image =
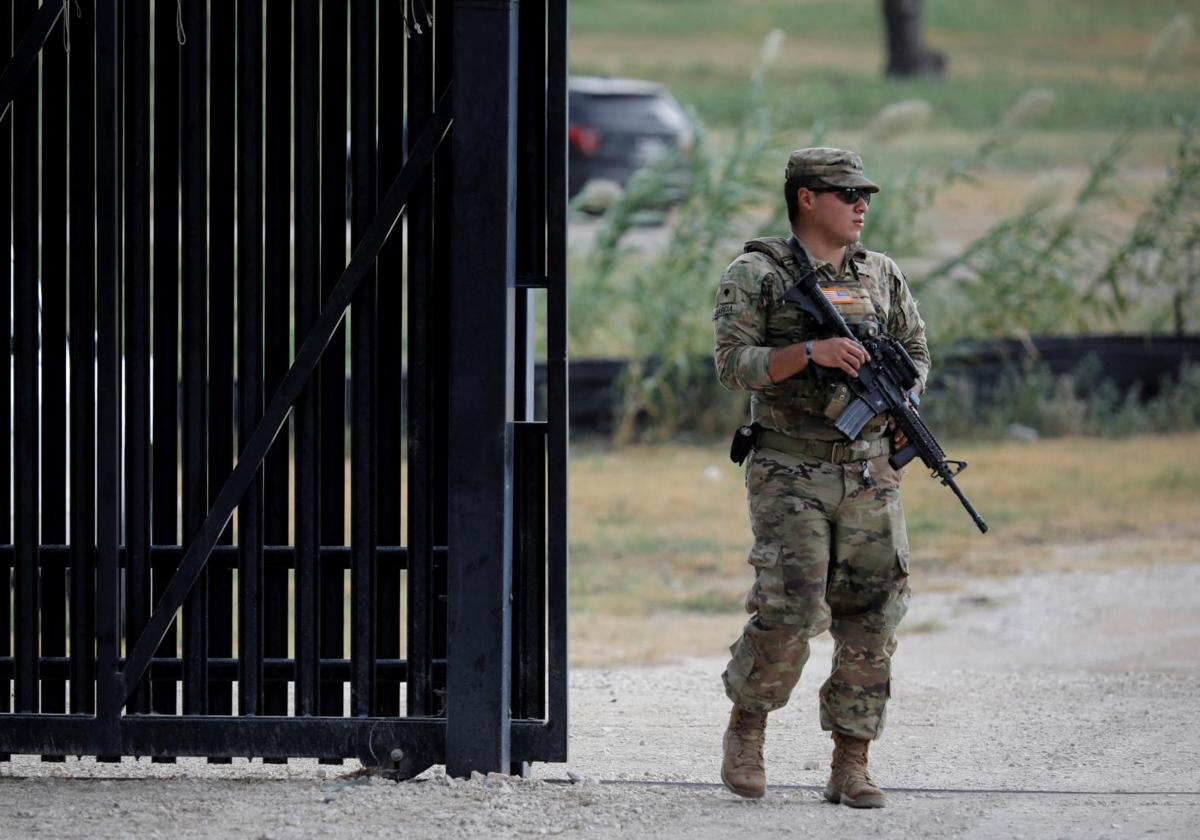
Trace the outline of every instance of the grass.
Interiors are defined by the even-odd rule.
[[[771,27],[788,28],[814,36],[839,36],[843,42],[860,42],[873,39],[883,31],[875,2],[834,0],[745,0],[732,4],[724,0],[575,0],[571,8],[572,34],[638,32],[659,37],[718,31],[730,36],[760,35]],[[1151,35],[1158,31],[1156,19],[1195,9],[1195,4],[1184,0],[1067,0],[1051,5],[1038,0],[1006,0],[1002,4],[985,0],[927,0],[924,5],[926,23],[932,30],[953,33],[991,32],[1007,40],[1035,38],[1050,42],[1058,38],[1094,36],[1113,29]]]
[[[782,55],[766,77],[766,93],[785,123],[806,125],[817,119],[832,120],[836,129],[860,126],[884,104],[904,98],[924,98],[933,105],[937,126],[985,130],[1029,87],[1050,87],[1059,93],[1059,104],[1045,126],[1073,130],[1119,126],[1134,105],[1144,109],[1147,123],[1167,127],[1172,113],[1193,110],[1200,48],[1187,45],[1176,63],[1159,71],[1151,94],[1144,89],[1146,56],[1163,26],[1177,15],[1197,12],[1196,3],[1185,0],[1156,0],[1134,4],[1112,0],[1064,0],[1055,4],[1023,0],[999,3],[992,0],[932,0],[924,5],[927,43],[947,55],[950,73],[945,80],[891,80],[882,78],[883,28],[877,2],[766,0],[733,4],[716,0],[578,0],[572,6],[572,70],[579,72],[640,76],[664,81],[708,122],[730,125],[742,109],[745,78],[755,63],[764,34],[777,27],[788,35]]]
[[[584,441],[573,449],[571,484],[571,573],[573,660],[583,664],[643,661],[682,655],[716,655],[730,642],[740,621],[742,599],[751,577],[745,558],[751,542],[741,470],[728,462],[724,443],[614,448]],[[1197,562],[1194,542],[1200,534],[1200,432],[1180,435],[1121,439],[1066,438],[1028,443],[948,444],[947,453],[971,463],[959,483],[992,528],[980,536],[949,491],[914,467],[905,475],[904,492],[912,552],[913,585],[916,590],[955,589],[967,577],[1051,570],[1084,570],[1160,562]],[[933,625],[918,631],[937,632]]]
[[[906,503],[910,512],[910,534],[918,564],[928,569],[999,572],[1038,567],[1041,547],[1062,543],[1101,542],[1115,538],[1158,534],[1195,527],[1200,497],[1200,433],[1187,435],[1122,439],[1064,438],[1028,444],[1013,442],[956,447],[955,453],[972,464],[960,483],[994,528],[982,546],[966,518],[945,514],[958,513],[938,483],[913,474],[906,483]],[[1015,559],[1002,561],[995,542],[1004,550],[1017,547],[1032,559],[1029,567]]]

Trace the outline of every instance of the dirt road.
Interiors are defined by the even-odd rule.
[[[901,637],[887,731],[872,751],[876,780],[891,791],[890,808],[864,813],[822,802],[817,789],[824,781],[830,744],[817,725],[816,695],[830,651],[827,637],[820,640],[791,706],[772,716],[767,736],[771,790],[762,802],[741,801],[716,785],[720,734],[727,707],[719,686],[720,656],[667,666],[575,671],[572,680],[572,758],[567,766],[538,766],[533,781],[500,777],[450,781],[436,770],[409,784],[336,777],[349,768],[320,768],[308,761],[281,768],[239,762],[224,768],[186,760],[172,766],[129,762],[103,766],[87,760],[49,766],[23,756],[0,768],[0,837],[291,837],[392,835],[415,838],[550,835],[601,837],[713,837],[773,835],[815,837],[1200,837],[1200,726],[1200,567],[1199,563],[1094,573],[1041,574],[974,582],[957,592],[919,594],[906,623],[928,631]],[[731,639],[740,619],[730,616]]]

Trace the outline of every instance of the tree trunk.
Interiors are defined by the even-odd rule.
[[[922,75],[940,77],[945,75],[946,58],[943,54],[929,49],[923,42],[922,31],[922,0],[882,0],[882,9],[885,21],[887,49],[887,63],[885,72],[889,76],[909,77]]]

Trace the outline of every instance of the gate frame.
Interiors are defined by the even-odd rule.
[[[121,659],[120,449],[107,443],[120,439],[120,245],[118,2],[97,0],[95,43],[96,96],[97,416],[96,508],[96,707],[94,713],[31,714],[41,660],[34,653],[32,685],[27,671],[15,668],[19,712],[0,714],[0,750],[46,755],[255,756],[282,759],[298,754],[333,759],[353,756],[405,778],[444,758],[449,773],[526,771],[529,760],[567,760],[567,630],[566,75],[566,0],[548,0],[545,74],[521,82],[546,92],[545,231],[526,234],[546,248],[544,265],[534,274],[517,275],[517,124],[512,110],[518,95],[518,0],[454,0],[454,77],[481,83],[449,85],[382,201],[284,378],[183,554],[181,562],[140,634],[129,638],[128,657]],[[430,161],[448,134],[451,140],[455,241],[468,243],[451,260],[450,440],[448,526],[449,607],[446,717],[312,717],[121,714],[148,678],[153,655],[206,567],[229,520],[263,468],[263,462]],[[547,593],[549,598],[548,699],[544,720],[510,718],[513,670],[512,641],[514,467],[546,470]],[[64,8],[55,0],[45,0],[0,79],[0,121]],[[548,292],[550,414],[545,422],[532,420],[531,291]],[[352,654],[352,692],[371,691],[373,657]],[[516,341],[525,342],[525,370],[514,368]],[[524,514],[535,520],[539,505],[523,498]],[[33,539],[35,556],[54,554]],[[513,394],[519,385],[527,396],[519,408]],[[489,197],[481,202],[464,198],[480,192]],[[504,210],[503,224],[495,224],[498,207]]]

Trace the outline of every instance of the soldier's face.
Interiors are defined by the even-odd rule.
[[[811,197],[811,211],[807,213],[807,222],[816,228],[830,241],[840,246],[851,244],[860,240],[869,206],[864,198],[860,196],[852,203],[847,204],[837,192],[822,192],[816,193],[805,190]]]

